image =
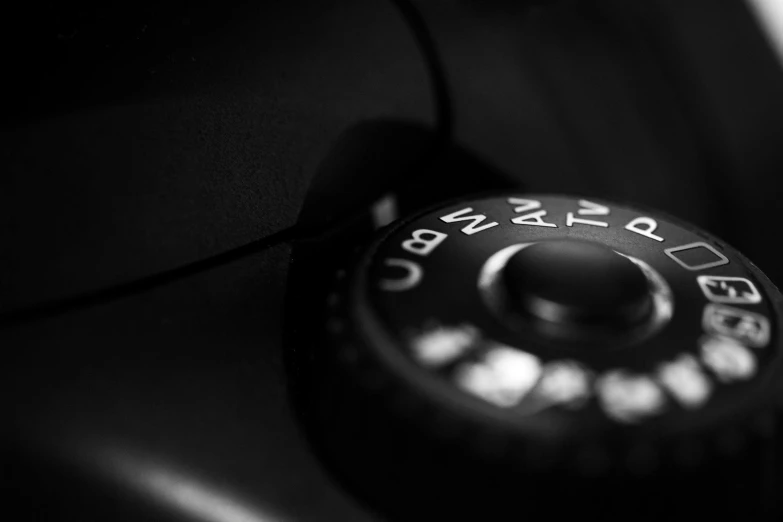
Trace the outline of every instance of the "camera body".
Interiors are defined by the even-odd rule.
[[[324,277],[289,278],[292,254],[313,260],[306,247],[313,242],[342,261],[392,220],[483,191],[570,195],[660,210],[726,240],[776,282],[783,278],[776,247],[783,105],[781,68],[749,4],[737,0],[624,2],[617,0],[527,2],[301,2],[230,2],[207,9],[173,3],[162,6],[142,3],[133,10],[80,8],[22,15],[10,41],[27,50],[8,60],[16,80],[4,127],[2,211],[6,242],[0,261],[0,343],[7,355],[2,377],[5,412],[3,500],[29,520],[370,520],[390,514],[324,463],[300,423],[291,388],[295,331],[320,328],[290,297],[293,284],[299,297],[326,298],[332,266],[324,256]],[[408,520],[417,513],[392,513]]]

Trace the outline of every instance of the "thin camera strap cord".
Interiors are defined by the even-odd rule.
[[[213,256],[144,277],[95,290],[14,310],[0,314],[0,328],[7,327],[98,305],[136,295],[198,274],[264,251],[291,241],[296,238],[296,227],[291,227],[244,245]]]
[[[428,70],[435,107],[435,119],[438,133],[445,141],[450,142],[453,136],[454,118],[453,102],[449,87],[442,56],[438,49],[428,25],[420,10],[415,5],[413,1],[407,0],[391,0],[407,23],[418,46]]]
[[[241,259],[302,238],[305,234],[295,225],[244,245],[207,258],[156,273],[146,277],[75,295],[5,312],[0,314],[0,329],[106,303],[139,294],[228,264]],[[426,22],[420,12],[413,3],[407,0],[391,0],[407,23],[421,52],[429,73],[435,108],[435,118],[439,137],[445,142],[451,142],[453,123],[452,103],[442,61]]]

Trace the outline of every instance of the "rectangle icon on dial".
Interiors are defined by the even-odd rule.
[[[747,304],[755,304],[761,302],[762,298],[760,293],[753,283],[749,280],[741,277],[715,276],[702,275],[696,279],[705,297],[711,301],[718,303]]]
[[[746,310],[717,304],[708,304],[705,308],[703,316],[703,328],[709,333],[731,337],[741,343],[758,348],[769,344],[771,328],[769,320],[763,315]]]
[[[695,242],[684,245],[665,249],[665,254],[687,270],[697,271],[724,265],[729,263],[729,259],[706,242]]]

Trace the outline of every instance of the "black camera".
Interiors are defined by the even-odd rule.
[[[202,7],[176,2],[97,7],[78,3],[21,8],[6,38],[7,107],[4,119],[0,339],[4,352],[3,502],[22,520],[201,520],[211,522],[287,520],[484,520],[601,517],[607,520],[783,520],[783,455],[780,320],[783,313],[777,227],[783,124],[783,25],[774,2],[759,0],[555,0],[544,2],[295,1],[226,3]]]

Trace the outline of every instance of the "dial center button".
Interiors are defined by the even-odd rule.
[[[580,240],[549,240],[534,244],[517,252],[508,261],[503,273],[503,281],[509,304],[515,311],[540,320],[568,325],[583,325],[622,329],[631,328],[650,316],[652,308],[652,298],[647,279],[639,267],[630,260],[604,245],[596,242]]]

